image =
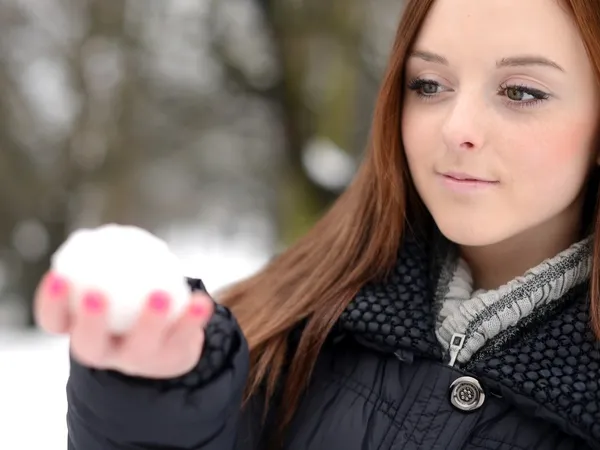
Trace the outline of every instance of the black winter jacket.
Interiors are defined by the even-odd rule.
[[[600,350],[589,328],[587,286],[579,286],[534,319],[525,319],[489,342],[463,367],[451,367],[435,336],[436,311],[432,304],[433,269],[425,246],[409,242],[402,247],[395,270],[385,281],[364,286],[342,315],[322,351],[308,389],[286,434],[285,450],[409,450],[424,449],[467,450],[600,449]],[[240,413],[241,395],[248,371],[248,347],[232,315],[220,305],[207,330],[207,345],[197,367],[183,378],[165,381],[135,379],[115,373],[88,369],[73,361],[67,387],[69,450],[252,450],[265,448],[264,437],[272,426],[261,426],[261,401],[257,398]],[[203,288],[200,281],[190,281],[194,289]]]

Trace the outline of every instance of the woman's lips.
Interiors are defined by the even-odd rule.
[[[479,190],[496,186],[500,183],[498,181],[480,177],[464,173],[452,172],[447,172],[439,174],[442,181],[445,186],[453,190],[461,192],[468,191]]]

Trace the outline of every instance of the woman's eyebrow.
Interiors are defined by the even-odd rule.
[[[533,66],[544,66],[553,68],[561,71],[562,72],[566,72],[559,64],[546,57],[538,55],[518,55],[515,56],[503,58],[496,63],[496,67],[501,68],[506,67]],[[449,65],[448,59],[443,56],[433,52],[422,50],[414,50],[410,52],[409,57],[418,58],[422,60],[447,66]]]
[[[418,50],[414,50],[410,52],[409,57],[419,58],[425,61],[445,65],[449,65],[448,60],[444,57],[438,54],[428,51]]]
[[[553,61],[545,57],[536,55],[521,55],[513,57],[504,58],[496,63],[497,68],[506,67],[513,67],[534,65],[539,66],[544,66],[553,68],[561,71],[562,72],[566,72],[560,65]]]

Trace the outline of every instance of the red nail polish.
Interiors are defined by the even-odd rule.
[[[150,296],[148,304],[150,309],[154,310],[155,312],[164,313],[168,309],[170,301],[169,297],[166,293],[160,292],[155,292]]]
[[[99,293],[91,292],[86,294],[83,298],[83,307],[87,312],[96,314],[102,312],[104,308],[104,302],[102,297]]]
[[[61,277],[57,275],[50,275],[47,280],[47,284],[46,288],[49,295],[53,298],[61,298],[66,292],[67,288],[67,284],[66,280]]]
[[[190,305],[189,311],[190,309],[190,314],[196,317],[203,317],[207,314],[207,309],[204,305],[197,303]]]

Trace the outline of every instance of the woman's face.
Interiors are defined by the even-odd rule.
[[[575,23],[557,0],[438,0],[433,6],[407,61],[402,130],[404,147],[413,179],[419,193],[441,231],[448,239],[462,245],[479,246],[495,244],[524,233],[565,233],[559,229],[577,223],[581,208],[582,194],[589,172],[597,163],[598,155],[594,147],[600,104],[593,70]]]

